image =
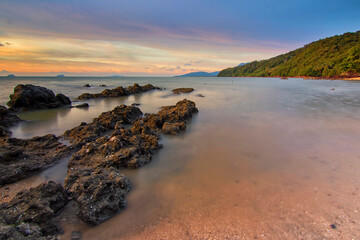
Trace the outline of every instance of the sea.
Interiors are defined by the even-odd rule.
[[[31,84],[46,87],[57,93],[62,93],[73,99],[84,92],[97,93],[107,88],[126,87],[137,83],[141,85],[150,83],[163,89],[125,97],[79,101],[72,105],[86,102],[91,106],[87,109],[65,108],[27,112],[18,115],[27,121],[11,129],[15,138],[28,138],[48,134],[59,135],[83,122],[89,122],[103,112],[108,111],[119,105],[137,103],[143,113],[156,113],[161,106],[172,105],[185,98],[195,102],[199,112],[189,119],[186,131],[176,136],[161,135],[162,149],[153,156],[152,162],[141,168],[134,170],[124,169],[123,173],[130,178],[133,187],[127,198],[127,207],[116,216],[95,227],[87,226],[75,217],[74,204],[70,203],[61,217],[64,230],[63,239],[71,239],[72,231],[80,231],[83,239],[356,239],[360,237],[360,82],[356,81],[259,78],[175,77],[18,77],[12,78],[0,77],[0,105],[5,105],[17,84]],[[60,163],[29,178],[7,186],[14,192],[19,189],[35,186],[44,181],[53,180],[61,183],[65,180],[68,158]],[[186,94],[174,95],[171,90],[179,87],[193,87],[196,91]],[[90,83],[90,88],[82,87]]]

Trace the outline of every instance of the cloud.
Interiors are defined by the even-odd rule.
[[[7,45],[12,45],[12,43],[8,42],[4,43]]]
[[[0,43],[0,47],[5,46],[4,44]]]
[[[193,64],[189,63],[185,63],[187,64],[184,64],[184,66],[191,66]]]

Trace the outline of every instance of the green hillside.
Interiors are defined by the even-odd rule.
[[[349,76],[353,77],[360,76],[360,31],[353,33],[346,33],[342,35],[338,35],[320,40],[309,44],[303,47],[287,53],[265,60],[252,62],[242,66],[225,69],[218,74],[219,77],[243,77],[247,76],[260,77],[275,77],[280,76],[293,77],[298,76],[321,77],[344,77]]]

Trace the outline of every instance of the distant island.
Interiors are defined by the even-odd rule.
[[[6,76],[12,78],[16,76],[13,74],[9,74],[10,75]]]
[[[55,77],[65,77],[65,75],[64,75],[60,74],[62,75],[58,75]]]
[[[217,72],[193,72],[186,74],[178,76],[174,76],[177,77],[216,77],[219,73],[219,71],[215,71]]]
[[[218,77],[304,77],[327,78],[354,78],[358,79],[360,76],[360,31],[353,33],[346,33],[342,35],[338,35],[313,42],[293,51],[266,60],[258,61],[254,61],[244,65],[225,69],[218,74]]]

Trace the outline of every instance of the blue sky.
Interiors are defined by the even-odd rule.
[[[106,1],[84,0],[37,0],[1,0],[0,5],[0,74],[13,73],[19,75],[54,75],[64,73],[68,75],[110,75],[115,74],[137,76],[157,76],[176,75],[194,71],[214,71],[237,65],[242,62],[265,59],[295,49],[318,39],[346,32],[360,31],[360,1],[350,0],[339,1],[281,0],[226,1],[204,0],[195,1],[147,0]]]

